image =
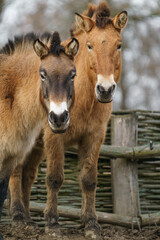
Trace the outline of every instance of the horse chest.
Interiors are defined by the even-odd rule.
[[[84,108],[82,112],[75,111],[72,116],[70,125],[65,136],[65,144],[66,146],[70,146],[75,144],[79,142],[80,140],[86,136],[90,136],[95,134],[95,131],[100,133],[101,134],[106,131],[106,126],[111,113],[111,104],[103,104],[99,103],[96,101],[95,105],[87,109],[90,109],[90,111],[86,111]]]
[[[24,156],[31,151],[32,148],[35,143],[35,141],[41,130],[44,124],[44,120],[42,120],[38,122],[37,123],[35,127],[28,130],[29,131],[25,133],[26,137],[20,140],[21,141],[20,146],[22,146],[22,152],[23,150],[22,154],[24,154]]]
[[[19,163],[21,163],[26,155],[26,154],[30,152],[34,144],[36,139],[42,128],[44,124],[44,120],[40,120],[42,121],[36,122],[38,123],[31,126],[28,126],[28,128],[25,128],[21,126],[20,125],[18,131],[7,132],[9,133],[4,135],[6,136],[5,137],[3,143],[3,155],[1,161],[2,162],[7,158],[12,158],[16,159],[17,157],[17,161],[15,161],[16,165]]]

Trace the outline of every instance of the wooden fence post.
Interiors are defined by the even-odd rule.
[[[132,162],[131,159],[123,159],[119,158],[115,160],[111,160],[112,176],[112,183],[113,201],[113,205],[114,213],[124,216],[129,216],[136,217],[140,214],[139,197],[138,181],[137,172],[137,166],[136,162]],[[124,115],[114,115],[111,119],[111,127],[112,131],[111,133],[112,145],[119,146],[123,146],[130,147],[135,146],[136,142],[137,118],[134,114],[128,114]]]

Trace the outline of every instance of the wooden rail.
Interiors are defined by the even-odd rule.
[[[106,145],[102,145],[100,153],[100,157],[108,157],[116,159],[117,158],[127,158],[133,161],[135,161],[138,159],[149,158],[157,156],[160,156],[160,144],[155,143],[155,144],[150,143],[148,144],[139,146],[131,147],[116,146]],[[71,153],[77,153],[78,148],[75,146],[76,147],[72,147],[66,152]]]
[[[131,228],[137,228],[139,229],[146,226],[153,226],[160,225],[160,212],[155,213],[151,214],[144,214],[140,215],[137,217],[121,216],[116,214],[100,212],[97,211],[96,213],[98,218],[99,223],[103,223],[116,225]],[[73,219],[80,219],[81,214],[81,210],[76,208],[59,206],[58,209],[59,214],[61,217],[65,217]],[[45,208],[45,204],[43,203],[36,203],[32,201],[30,203],[30,210],[38,213],[42,213],[43,212]],[[6,200],[3,207],[8,208],[8,204]]]
[[[122,226],[130,228],[139,228],[147,226],[151,226],[160,225],[160,212],[155,213],[151,214],[144,214],[140,215],[137,217],[121,216],[116,214],[100,212],[96,212],[98,219],[98,220],[100,223],[104,223]],[[65,217],[77,219],[80,219],[81,214],[81,210],[79,209],[74,208],[70,207],[59,206],[58,209],[58,211],[61,217]],[[41,203],[36,203],[32,202],[31,201],[30,206],[31,211],[42,212],[43,212],[45,208],[45,204]]]

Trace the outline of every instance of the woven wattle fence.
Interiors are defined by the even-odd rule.
[[[140,200],[141,212],[144,213],[151,213],[160,211],[160,153],[159,156],[158,156],[147,158],[142,159],[138,161],[138,174],[139,184]],[[135,112],[138,116],[138,138],[137,145],[143,145],[149,143],[151,140],[153,143],[153,148],[155,143],[160,144],[160,112],[146,112],[140,111],[142,112]]]
[[[134,111],[125,111],[113,112],[112,119],[119,117],[132,116],[137,119],[136,128],[135,146],[131,147],[122,146],[122,147],[111,146],[113,131],[110,120],[104,145],[101,150],[98,166],[98,184],[96,196],[96,210],[100,212],[109,213],[113,213],[114,209],[113,204],[113,196],[112,192],[113,179],[111,179],[111,160],[119,158],[126,158],[130,161],[138,163],[138,189],[141,214],[157,214],[160,210],[160,112],[152,111],[143,111],[138,110]],[[60,191],[59,198],[59,207],[72,207],[76,209],[80,209],[81,203],[81,193],[79,189],[78,178],[78,167],[77,169],[78,161],[75,147],[66,153],[65,166],[65,180],[63,186]],[[46,188],[45,184],[46,170],[46,165],[44,160],[39,167],[39,172],[36,180],[32,188],[31,201],[35,203],[46,203]],[[60,218],[62,226],[67,227],[72,227],[80,222],[72,217],[66,217],[62,214],[63,217]],[[43,211],[38,211],[33,208],[35,210],[31,212],[31,216],[40,226],[44,226]],[[8,222],[9,219],[5,210],[3,213],[2,220]],[[144,215],[145,219],[148,215]]]

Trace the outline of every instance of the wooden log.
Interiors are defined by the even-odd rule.
[[[160,212],[149,214],[144,214],[137,217],[121,216],[116,214],[100,212],[97,212],[97,215],[99,223],[103,223],[116,225],[124,227],[133,228],[138,228],[147,226],[151,226],[160,225]],[[60,217],[64,217],[74,219],[80,219],[81,214],[81,210],[79,209],[74,208],[70,207],[59,206],[58,209]],[[32,201],[30,203],[30,209],[32,212],[41,213],[43,212],[45,208],[45,204],[43,203],[36,203]],[[8,208],[8,204],[6,200],[3,207]]]
[[[140,215],[137,217],[121,216],[116,214],[100,212],[96,211],[99,223],[103,223],[116,225],[124,227],[133,228],[139,228],[147,226],[151,226],[160,225],[160,212],[150,214],[146,214]],[[59,214],[62,218],[63,217],[74,219],[80,219],[81,214],[81,210],[76,208],[70,207],[59,206],[58,208]],[[31,201],[30,204],[30,210],[33,212],[40,213],[44,212],[45,206],[45,204],[43,203],[38,203]],[[6,200],[3,207],[8,208],[8,203]]]
[[[125,216],[121,216],[114,214],[110,213],[96,212],[97,217],[99,222],[101,223],[105,223],[110,224],[117,225],[130,228],[135,227],[135,228],[139,227],[140,223],[139,219]],[[81,210],[76,208],[70,207],[59,206],[58,208],[59,216],[73,219],[80,219],[81,217]],[[38,203],[31,201],[30,204],[30,211],[40,213],[44,212],[44,211],[46,204],[42,203]],[[6,200],[3,207],[8,208],[8,203]]]
[[[100,153],[100,157],[104,157],[117,158],[128,158],[133,161],[135,161],[138,159],[149,158],[157,156],[160,156],[160,144],[156,143],[157,144],[153,144],[153,148],[151,150],[150,148],[150,144],[147,144],[139,146],[132,147],[120,146],[102,145]],[[67,152],[70,153],[77,154],[77,147],[75,146],[71,148],[69,148]]]
[[[146,214],[144,214],[139,216],[141,221],[141,224],[143,227],[148,226],[155,225],[155,226],[160,224],[160,212],[156,212],[158,213]]]
[[[112,175],[112,183],[113,203],[114,213],[123,216],[127,216],[136,217],[140,214],[139,193],[138,185],[137,166],[136,162],[129,161],[126,159],[119,158],[115,161],[111,159]],[[112,127],[112,144],[118,146],[126,146],[130,147],[135,145],[136,143],[137,118],[134,114],[129,114],[131,115],[117,116],[112,117],[111,121]]]

